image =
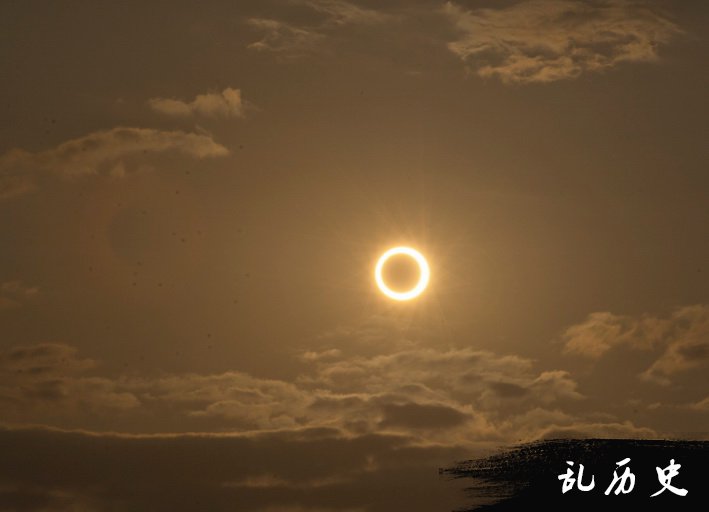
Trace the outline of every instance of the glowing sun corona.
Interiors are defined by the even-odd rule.
[[[428,284],[430,277],[430,269],[428,263],[422,254],[413,248],[401,246],[389,249],[378,259],[375,269],[375,280],[380,290],[387,296],[392,299],[399,301],[406,301],[417,297],[424,291]],[[405,255],[413,259],[419,267],[419,279],[416,285],[408,291],[395,291],[388,287],[383,278],[383,269],[387,262],[390,258],[399,255]]]

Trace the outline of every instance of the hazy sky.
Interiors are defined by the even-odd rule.
[[[438,466],[516,442],[563,436],[706,438],[709,427],[709,191],[707,3],[697,0],[462,0],[454,1],[237,0],[228,2],[77,2],[3,1],[0,9],[0,417],[0,510],[63,511],[238,510],[260,512],[450,510],[463,494],[436,474]],[[431,262],[431,285],[419,299],[401,304],[384,297],[374,285],[373,266],[384,249],[401,244],[418,248]]]

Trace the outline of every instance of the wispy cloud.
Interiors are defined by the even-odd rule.
[[[668,332],[667,341],[664,351],[660,356],[641,376],[645,379],[668,385],[673,375],[693,369],[709,367],[709,305],[699,305],[677,311],[671,319],[671,323],[667,326]]]
[[[690,408],[698,411],[707,412],[709,413],[709,395],[705,398],[697,402],[693,403],[689,406]]]
[[[31,286],[19,280],[14,280],[5,282],[0,285],[0,309],[16,307],[29,300],[30,300],[38,294],[39,290],[38,286]]]
[[[138,401],[131,393],[117,390],[117,383],[110,379],[98,377],[85,376],[86,371],[94,368],[97,364],[94,360],[78,357],[76,348],[60,343],[46,343],[37,345],[11,348],[0,352],[0,402],[4,403],[3,414],[5,421],[34,416],[30,411],[43,411],[44,419],[59,414],[79,413],[84,410],[104,411],[108,409],[126,409],[138,405]]]
[[[5,169],[3,172],[0,158],[0,200],[8,199],[13,197],[20,196],[30,193],[36,190],[37,186],[32,176],[20,170]]]
[[[564,332],[563,337],[566,352],[579,354],[592,359],[598,359],[616,347],[624,346],[636,350],[652,351],[658,354],[656,360],[641,374],[642,378],[664,384],[668,384],[672,375],[692,369],[709,365],[709,305],[699,304],[678,309],[665,319],[647,315],[636,317],[617,315],[607,312],[592,313],[584,322],[570,327]]]
[[[228,149],[216,143],[209,135],[176,131],[164,131],[146,128],[117,127],[109,130],[94,132],[84,136],[64,142],[54,148],[35,153],[17,149],[11,151],[0,158],[0,169],[19,168],[27,170],[42,169],[68,177],[99,173],[122,158],[137,154],[174,151],[196,158],[203,158],[228,155]]]
[[[375,25],[391,19],[390,15],[378,10],[364,8],[344,0],[299,0],[292,3],[304,7],[309,11],[310,20],[298,23],[288,22],[282,20],[260,17],[254,17],[247,20],[248,24],[263,34],[261,39],[249,44],[248,48],[259,51],[266,51],[289,57],[298,57],[314,51],[316,47],[329,37],[332,32],[346,26],[359,25]],[[317,15],[314,20],[312,15]]]
[[[294,56],[302,55],[311,49],[315,43],[323,37],[313,29],[296,26],[283,21],[272,19],[258,18],[250,18],[247,22],[248,24],[262,33],[262,38],[248,45],[248,48],[257,51],[265,51]]]
[[[658,60],[658,48],[670,42],[680,31],[679,27],[665,16],[654,10],[648,2],[628,2],[624,0],[528,0],[497,8],[468,10],[452,2],[446,2],[444,10],[458,31],[459,37],[447,47],[481,77],[498,77],[503,83],[541,83],[573,78],[585,73],[602,71],[626,62],[649,62]]]
[[[37,178],[41,175],[52,175],[64,177],[76,177],[102,173],[120,177],[128,172],[124,159],[143,157],[148,154],[175,152],[198,159],[224,156],[229,153],[228,149],[214,141],[211,136],[203,133],[191,133],[180,131],[166,131],[147,128],[118,127],[107,130],[98,131],[64,142],[53,148],[37,152],[32,152],[20,149],[14,149],[0,156],[0,198],[5,198],[29,192],[37,188]]]
[[[309,7],[315,11],[325,14],[327,24],[341,25],[350,24],[374,24],[383,22],[389,19],[389,15],[380,11],[360,7],[350,2],[342,0],[304,0],[299,2]]]
[[[212,92],[198,95],[191,101],[185,101],[169,98],[153,98],[148,101],[149,106],[157,112],[168,115],[178,117],[186,117],[194,115],[200,115],[208,117],[221,117],[226,118],[243,117],[245,113],[245,106],[240,89],[236,89],[228,87],[221,92]]]

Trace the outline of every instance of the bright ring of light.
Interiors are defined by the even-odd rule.
[[[403,301],[412,299],[420,295],[427,286],[430,278],[430,269],[428,263],[421,253],[412,248],[406,247],[396,247],[386,251],[379,259],[375,268],[375,280],[380,290],[386,295],[394,300]],[[404,255],[411,257],[418,265],[420,274],[419,279],[416,285],[408,291],[398,292],[390,289],[383,280],[382,269],[391,256]]]

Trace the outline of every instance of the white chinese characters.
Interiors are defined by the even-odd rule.
[[[621,476],[618,476],[617,469],[624,466],[630,462],[630,458],[626,458],[616,463],[618,467],[617,467],[613,474],[613,480],[604,493],[605,495],[609,495],[612,491],[613,487],[616,486],[615,493],[617,495],[621,493],[626,494],[632,491],[635,485],[635,475],[630,470],[629,466],[625,467],[625,470]]]
[[[603,493],[607,496],[612,494],[618,495],[631,493],[635,487],[636,479],[630,468],[630,458],[625,458],[615,463],[616,467],[613,472],[613,480]],[[586,483],[584,483],[584,465],[579,463],[577,476],[573,469],[575,462],[566,460],[568,467],[565,473],[558,475],[558,480],[562,481],[562,494],[565,494],[573,489],[575,484],[578,490],[584,492],[591,491],[595,486],[595,475],[586,478]],[[650,496],[655,497],[667,491],[682,497],[688,495],[688,490],[671,485],[672,479],[678,475],[681,465],[676,463],[672,458],[669,465],[665,468],[656,467],[657,474],[661,489]],[[618,473],[621,468],[623,468],[622,474]]]
[[[674,458],[670,460],[670,465],[664,469],[656,467],[659,482],[662,486],[662,488],[650,497],[654,497],[662,493],[666,490],[668,490],[673,493],[680,496],[686,496],[689,492],[685,489],[677,488],[671,485],[671,480],[679,474],[680,464],[675,464]]]
[[[584,468],[583,464],[579,464],[579,468],[578,481],[573,477],[574,473],[572,469],[567,467],[567,473],[558,476],[558,480],[564,480],[562,486],[562,492],[564,494],[573,488],[574,482],[577,482],[577,486],[580,491],[591,491],[595,486],[595,477],[592,475],[590,483],[585,485],[582,483]],[[575,462],[567,461],[568,466],[573,466]]]

